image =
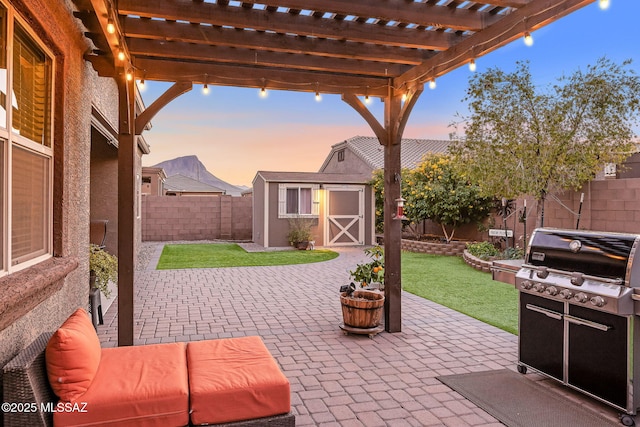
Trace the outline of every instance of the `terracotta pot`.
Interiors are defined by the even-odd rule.
[[[381,322],[385,298],[383,294],[375,291],[360,290],[356,290],[350,296],[346,296],[346,292],[341,294],[341,300],[344,325],[357,328],[376,328]]]

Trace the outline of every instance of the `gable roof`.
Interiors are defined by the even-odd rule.
[[[193,179],[180,174],[178,174],[167,177],[164,184],[164,188],[168,191],[177,192],[204,193],[218,193],[225,194],[225,190],[207,184]]]
[[[383,168],[384,164],[384,149],[376,137],[356,136],[332,146],[332,149],[320,169],[320,172],[324,170],[330,161],[334,153],[345,148],[349,148],[353,153],[359,157],[374,170]],[[449,140],[441,140],[419,139],[403,138],[401,152],[401,167],[412,168],[418,164],[427,153],[446,153],[451,143]]]
[[[347,184],[366,184],[371,180],[371,176],[364,174],[352,174],[330,173],[308,172],[288,172],[266,171],[258,171],[254,180],[260,175],[266,182],[297,183]]]

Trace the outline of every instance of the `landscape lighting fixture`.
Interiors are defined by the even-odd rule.
[[[530,33],[529,32],[525,32],[524,37],[524,42],[526,46],[532,46],[534,42],[533,43],[533,39]]]
[[[476,63],[474,59],[471,59],[468,66],[469,66],[469,70],[472,72],[475,72],[477,67],[476,68]]]
[[[609,8],[610,4],[610,1],[608,0],[599,0],[599,6],[601,10],[605,10]]]

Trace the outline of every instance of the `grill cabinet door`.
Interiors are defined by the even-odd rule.
[[[563,303],[521,292],[520,297],[519,342],[519,361],[524,364],[563,382],[563,352],[564,338]]]
[[[569,343],[568,384],[590,393],[623,409],[627,407],[628,351],[628,318],[577,306],[570,305],[569,312],[571,316],[611,328],[606,331],[589,326],[569,322]]]

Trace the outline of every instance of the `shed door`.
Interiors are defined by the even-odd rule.
[[[352,185],[346,185],[344,186],[325,186],[326,192],[326,236],[325,240],[327,246],[356,245],[364,245],[364,186]]]

